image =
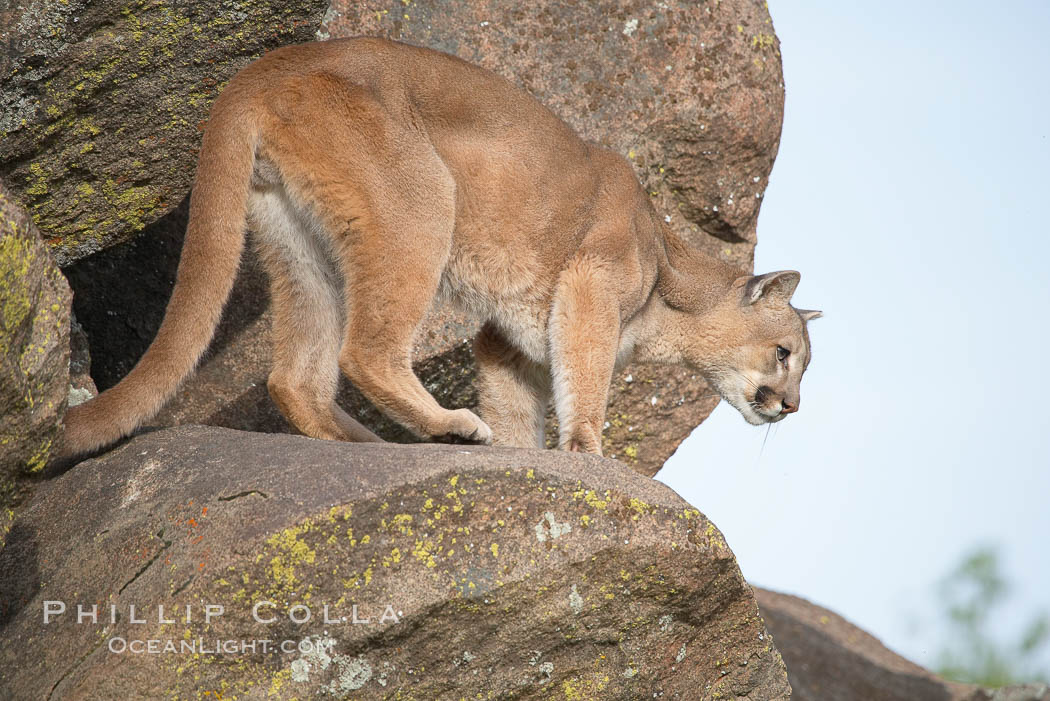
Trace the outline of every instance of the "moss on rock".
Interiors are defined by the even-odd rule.
[[[52,522],[73,489],[94,508],[40,534],[36,559],[48,599],[99,602],[120,612],[118,620],[78,626],[69,615],[39,635],[40,592],[33,593],[7,630],[32,647],[19,652],[29,665],[8,671],[0,648],[0,683],[28,697],[39,687],[72,697],[90,688],[94,699],[134,694],[151,698],[541,699],[784,698],[788,692],[785,671],[730,550],[713,524],[670,490],[613,461],[569,453],[436,446],[353,444],[183,426],[138,437],[100,460],[77,468],[107,474],[105,482],[84,484],[71,472],[40,495],[33,519]],[[114,655],[106,648],[136,639],[174,647],[172,654]],[[132,624],[127,607],[133,602],[143,623]],[[213,652],[220,641],[234,641],[235,649]],[[34,520],[17,521],[22,532],[33,532]]]
[[[4,541],[17,506],[24,501],[31,488],[29,477],[44,468],[58,434],[68,392],[69,320],[71,294],[64,278],[47,251],[28,215],[4,187],[0,184],[0,544]]]
[[[174,0],[45,0],[20,3],[2,20],[13,37],[11,51],[0,66],[0,175],[24,202],[62,266],[132,236],[177,205],[189,189],[203,124],[212,99],[235,71],[268,49],[312,38],[327,5],[323,0],[297,0],[291,3],[258,0],[218,3],[191,3]]]

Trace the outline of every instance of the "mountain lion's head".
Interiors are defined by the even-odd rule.
[[[800,273],[793,271],[780,271],[761,275],[741,277],[734,281],[730,293],[713,315],[718,321],[713,333],[709,326],[705,334],[703,353],[693,363],[722,397],[741,413],[748,422],[756,425],[775,422],[798,410],[800,402],[800,381],[810,361],[810,346],[806,323],[820,316],[822,312],[797,309],[791,306],[790,299],[800,279]]]

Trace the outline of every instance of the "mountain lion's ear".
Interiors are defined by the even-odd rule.
[[[761,299],[775,300],[787,303],[793,294],[800,280],[800,273],[796,271],[778,271],[747,278],[744,286],[743,297],[741,301],[743,305],[753,304]]]
[[[808,310],[798,309],[797,311],[800,316],[805,323],[813,319],[821,318],[823,315],[822,311],[816,310]]]

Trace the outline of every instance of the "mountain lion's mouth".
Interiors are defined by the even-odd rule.
[[[783,409],[783,402],[777,401],[781,406],[776,409],[770,409],[766,405],[774,394],[773,390],[765,386],[761,386],[756,389],[754,399],[749,402],[749,405],[760,418],[762,423],[774,423],[784,419],[788,412]]]

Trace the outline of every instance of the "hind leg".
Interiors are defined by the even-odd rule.
[[[479,409],[484,420],[493,430],[493,445],[529,448],[543,448],[546,411],[551,398],[551,380],[549,368],[534,362],[505,340],[499,331],[490,323],[484,326],[475,339],[474,348],[479,380]]]
[[[338,276],[320,244],[308,215],[296,209],[279,185],[254,191],[250,204],[250,214],[260,257],[270,276],[273,312],[274,366],[268,381],[268,391],[281,412],[298,432],[314,438],[362,442],[381,440],[340,408],[335,401],[338,379],[338,354],[343,328],[342,305]]]
[[[411,367],[413,341],[419,326],[436,295],[444,265],[450,250],[453,222],[450,182],[432,183],[437,196],[432,206],[411,207],[411,198],[401,198],[396,218],[371,217],[371,226],[345,242],[345,253],[342,257],[349,288],[347,329],[338,364],[355,385],[383,412],[423,438],[456,436],[484,443],[491,441],[491,429],[468,409],[449,410],[442,407],[422,385]],[[396,201],[395,193],[390,193],[391,201]]]
[[[274,135],[266,144],[296,200],[309,203],[320,219],[338,256],[346,284],[347,322],[338,359],[339,367],[378,409],[423,438],[452,435],[488,443],[492,431],[475,415],[467,409],[449,410],[441,407],[422,385],[410,366],[414,337],[434,298],[451,248],[455,216],[455,182],[428,139],[402,114],[396,117],[367,90],[328,73],[297,77],[282,85],[272,101],[275,110]]]

